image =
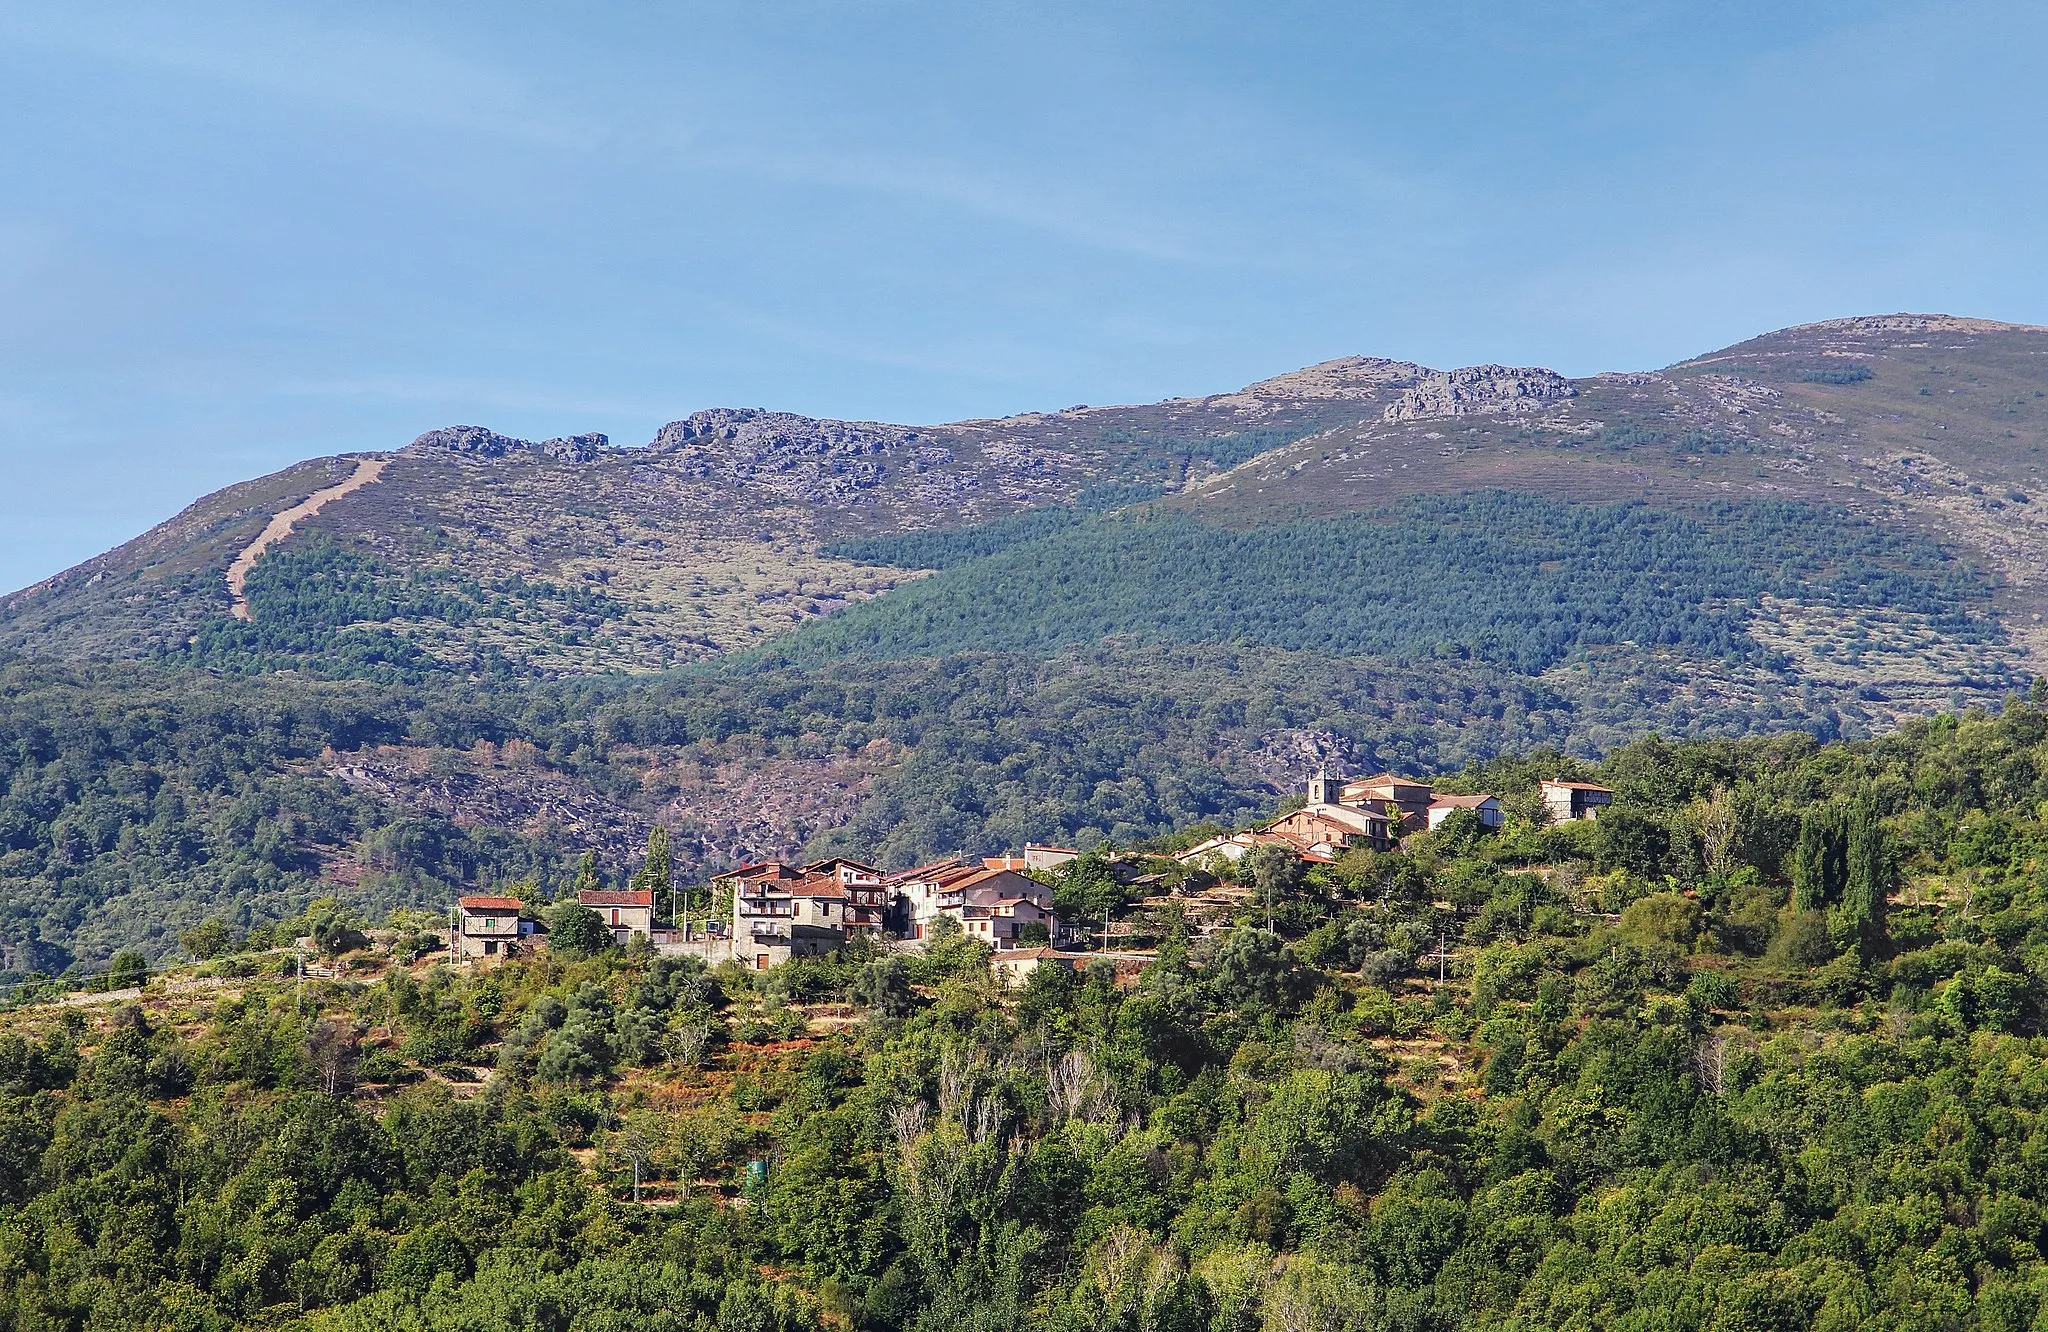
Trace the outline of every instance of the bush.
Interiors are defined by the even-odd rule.
[[[107,989],[115,990],[138,987],[145,983],[149,975],[147,960],[141,952],[133,949],[124,949],[114,955],[106,979]]]
[[[219,917],[212,917],[178,936],[180,944],[193,958],[204,961],[231,951],[235,943],[235,930]]]
[[[917,1005],[910,987],[907,967],[901,957],[885,956],[869,962],[855,976],[850,987],[850,996],[853,1002],[880,1016],[897,1017],[908,1015]]]
[[[555,906],[547,913],[548,945],[550,949],[567,957],[590,957],[616,948],[616,940],[600,914],[596,911],[573,902],[565,902]]]
[[[1668,891],[1650,894],[1629,905],[1621,914],[1620,931],[1637,944],[1669,943],[1689,950],[1700,937],[1703,914],[1698,903],[1677,893]]]
[[[1782,966],[1815,966],[1823,963],[1833,956],[1825,914],[1817,910],[1795,910],[1789,908],[1780,914],[1778,927],[1767,952],[1768,959]]]

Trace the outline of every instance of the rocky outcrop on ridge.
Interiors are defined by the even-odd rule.
[[[1554,402],[1574,397],[1577,392],[1570,380],[1552,370],[1530,367],[1509,367],[1489,364],[1446,371],[1427,372],[1384,410],[1383,420],[1393,422],[1474,415],[1503,415],[1537,411]]]
[[[885,456],[922,445],[926,437],[917,429],[876,423],[821,420],[790,413],[751,409],[707,409],[663,426],[649,446],[649,452],[673,456],[690,476],[722,475],[740,479],[779,475],[799,482],[818,499],[833,498],[879,485],[887,471]]]
[[[417,437],[408,448],[420,451],[438,451],[484,458],[499,458],[515,452],[530,451],[558,461],[591,462],[610,447],[608,437],[600,432],[553,438],[540,443],[500,434],[485,427],[473,425],[458,425],[427,432]]]

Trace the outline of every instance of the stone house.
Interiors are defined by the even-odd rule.
[[[1384,772],[1373,776],[1345,781],[1337,793],[1336,803],[1348,806],[1363,806],[1376,803],[1388,813],[1399,812],[1399,827],[1401,832],[1418,831],[1427,827],[1427,810],[1435,797],[1428,783]]]
[[[578,892],[578,905],[597,911],[621,947],[629,942],[634,932],[652,937],[655,904],[650,890],[584,890]]]
[[[1283,837],[1302,850],[1339,858],[1347,851],[1360,848],[1386,850],[1397,840],[1396,818],[1387,802],[1370,798],[1357,804],[1313,803],[1261,826],[1262,832]]]
[[[525,933],[520,914],[524,905],[516,898],[485,895],[469,895],[458,898],[450,949],[457,958],[509,956],[515,954]]]
[[[803,870],[777,862],[756,863],[714,878],[733,887],[733,930],[732,955],[746,965],[764,970],[793,958],[831,954],[845,943],[852,897],[847,881],[871,870],[852,861],[826,861]],[[864,894],[878,889],[861,888]]]
[[[847,892],[841,923],[849,938],[864,936],[878,936],[884,931],[888,897],[881,873],[872,866],[842,856],[810,863],[804,867],[806,877],[824,875],[835,879]]]

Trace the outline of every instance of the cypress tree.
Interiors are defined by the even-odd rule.
[[[579,861],[576,876],[562,900],[575,901],[578,893],[588,890],[593,891],[603,888],[603,884],[598,872],[596,860],[594,853],[586,850]]]
[[[1793,883],[1793,907],[1799,911],[1820,910],[1840,900],[1846,887],[1847,871],[1847,836],[1840,810],[1832,805],[1808,809],[1802,816],[1799,838],[1794,851],[1791,875]]]
[[[650,831],[645,862],[640,870],[633,877],[631,885],[635,890],[648,890],[654,892],[658,900],[670,892],[673,882],[673,874],[668,831],[664,826],[657,825]]]
[[[1873,799],[1867,794],[1859,798],[1850,810],[1845,839],[1845,884],[1836,926],[1830,933],[1840,935],[1845,946],[1854,945],[1865,960],[1877,954],[1885,938],[1884,914],[1891,885],[1891,864],[1887,836]]]
[[[633,889],[650,891],[657,914],[664,912],[674,916],[673,887],[674,883],[668,831],[665,826],[657,825],[649,833],[646,858],[642,867],[633,877],[630,885]]]

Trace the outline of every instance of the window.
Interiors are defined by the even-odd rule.
[[[756,954],[755,963],[757,970],[764,970],[768,968],[769,962],[769,955],[765,953]]]
[[[618,908],[614,907],[611,911],[611,919],[610,923],[614,926],[621,924],[621,914]]]

